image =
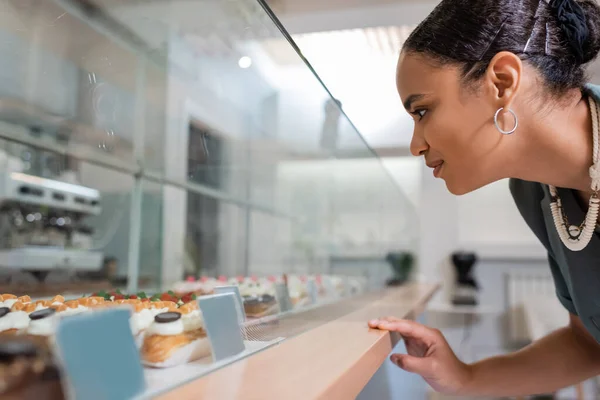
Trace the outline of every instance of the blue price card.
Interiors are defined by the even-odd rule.
[[[130,309],[111,309],[78,316],[66,317],[60,321],[56,334],[56,341],[58,356],[63,365],[66,374],[69,394],[69,398],[92,400],[120,400],[129,399],[142,393],[145,388],[145,383],[143,370],[129,323]]]
[[[231,293],[235,295],[236,301],[236,308],[240,324],[244,323],[246,320],[246,316],[242,297],[238,286],[221,286],[214,289],[215,294],[222,294]]]
[[[312,304],[316,304],[318,301],[318,288],[316,283],[314,279],[310,279],[307,283],[307,289],[308,295]]]
[[[243,340],[242,333],[237,313],[237,301],[234,293],[226,293],[209,296],[203,296],[199,298],[198,303],[202,313],[206,331],[211,344],[213,359],[215,362],[232,357],[244,351],[245,347]]]
[[[289,294],[288,286],[283,283],[276,283],[275,287],[276,297],[279,306],[280,312],[285,312],[290,311],[293,307]]]

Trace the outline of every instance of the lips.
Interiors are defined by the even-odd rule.
[[[426,163],[428,167],[434,169],[439,166],[443,164],[445,162],[442,160],[437,160],[439,161],[429,162]]]
[[[444,161],[443,160],[439,160],[437,161],[431,162],[427,162],[427,165],[428,167],[433,169],[434,170],[433,173],[434,177],[438,178],[440,174],[442,166],[444,165]]]

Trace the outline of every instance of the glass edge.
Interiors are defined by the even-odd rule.
[[[373,148],[366,140],[363,135],[336,100],[337,100],[333,94],[325,84],[308,59],[303,54],[301,50],[285,27],[265,0],[256,0],[281,33],[313,75],[329,96],[335,102],[337,107],[355,132],[356,132],[367,149],[378,161],[391,183],[404,198],[407,198],[406,194],[393,178],[387,167],[383,164],[382,159]]]

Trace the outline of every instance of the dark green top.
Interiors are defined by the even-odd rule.
[[[550,208],[550,195],[548,186],[539,183],[510,179],[510,188],[512,195],[523,218],[544,246],[548,252],[548,258],[555,284],[557,297],[563,305],[570,313],[579,316],[586,328],[600,344],[600,235],[597,231],[588,246],[580,252],[574,252],[567,249],[561,241],[554,224]],[[558,188],[564,211],[570,223],[577,226],[584,220],[587,209],[582,208],[576,197],[575,191]],[[600,101],[600,87],[588,85],[586,91]]]

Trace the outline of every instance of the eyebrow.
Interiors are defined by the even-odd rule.
[[[425,96],[422,94],[412,94],[414,95],[410,95],[404,102],[404,106],[407,111],[410,111],[411,108],[413,103],[422,99]]]

